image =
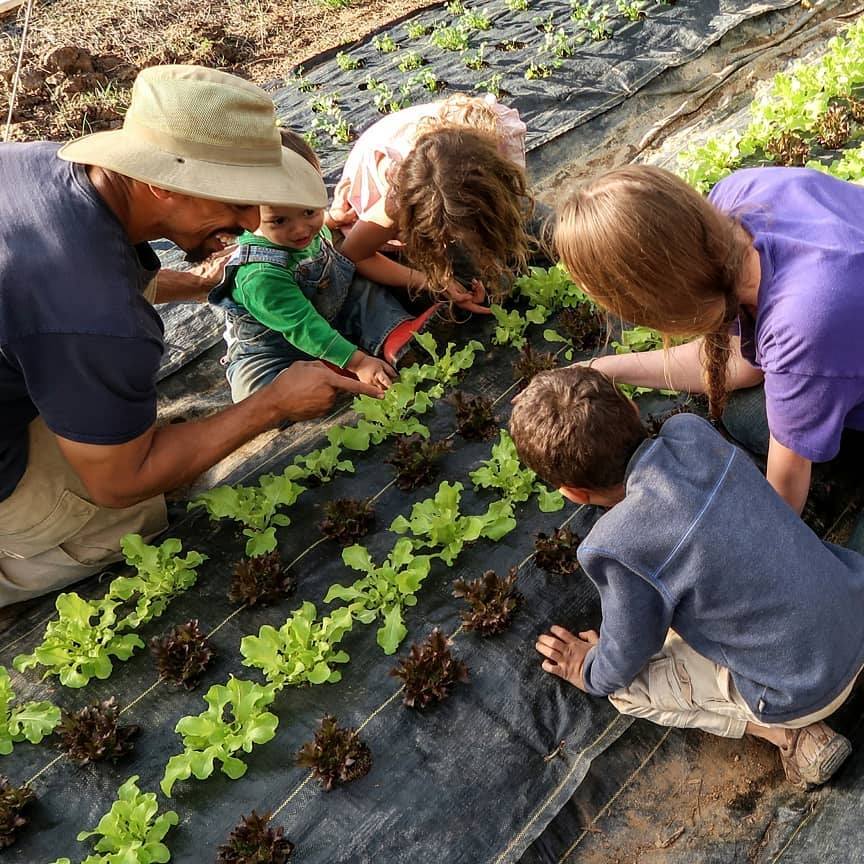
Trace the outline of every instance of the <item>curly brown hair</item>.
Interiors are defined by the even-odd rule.
[[[399,237],[411,262],[426,275],[429,290],[443,296],[454,273],[453,250],[458,247],[468,256],[491,297],[497,298],[511,274],[525,270],[531,244],[524,222],[534,207],[524,170],[500,154],[497,137],[491,133],[459,124],[441,123],[420,134],[413,148],[391,173],[389,199],[392,203]]]
[[[741,281],[745,257],[753,241],[735,219],[723,213],[670,171],[647,165],[630,165],[610,171],[572,191],[558,209],[554,244],[569,273],[595,301],[625,321],[658,329],[668,338],[672,336],[703,336],[703,365],[712,416],[719,417],[727,399],[727,369],[730,352],[730,327],[740,312],[736,291]]]

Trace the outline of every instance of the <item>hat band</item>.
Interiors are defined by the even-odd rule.
[[[229,144],[221,145],[180,138],[172,134],[159,131],[138,122],[127,113],[122,130],[174,156],[208,162],[239,167],[246,166],[280,166],[282,162],[282,146],[275,138],[271,146],[245,147]]]

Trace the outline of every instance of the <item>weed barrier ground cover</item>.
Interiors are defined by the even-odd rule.
[[[575,791],[593,759],[630,724],[602,700],[594,700],[542,672],[532,644],[541,628],[554,620],[575,626],[596,626],[599,612],[594,588],[583,574],[560,578],[539,569],[531,558],[534,536],[566,522],[582,536],[597,513],[589,508],[540,513],[535,496],[517,507],[518,528],[498,542],[476,541],[448,568],[436,561],[405,621],[410,632],[396,655],[387,658],[375,642],[374,627],[356,627],[340,645],[352,656],[340,684],[282,690],[271,709],[281,718],[275,739],[252,750],[245,777],[232,782],[217,771],[208,781],[178,781],[168,802],[159,796],[161,810],[176,809],[181,823],[165,838],[175,862],[210,861],[242,814],[272,810],[305,861],[515,861]],[[156,791],[168,758],[183,748],[173,729],[179,717],[202,711],[201,694],[230,675],[260,681],[258,673],[241,665],[240,640],[268,623],[278,627],[302,601],[312,600],[321,612],[327,586],[355,578],[340,560],[341,548],[332,540],[316,542],[322,503],[337,497],[374,497],[378,530],[364,541],[379,561],[396,537],[385,529],[395,517],[434,492],[440,479],[463,482],[462,513],[481,513],[498,495],[473,491],[467,474],[490,454],[491,441],[467,442],[456,437],[434,484],[404,494],[392,484],[391,441],[352,457],[357,470],[303,495],[291,510],[292,525],[279,529],[279,547],[286,562],[304,555],[292,568],[300,584],[295,595],[274,606],[239,610],[226,599],[233,564],[242,555],[243,539],[228,522],[211,523],[199,513],[188,516],[171,534],[181,538],[185,549],[206,552],[195,587],[176,598],[162,617],[139,630],[143,640],[194,617],[211,637],[217,658],[193,693],[158,682],[152,659],[144,650],[116,667],[111,677],[77,690],[65,689],[32,673],[11,675],[19,699],[49,698],[71,710],[116,694],[124,722],[141,725],[134,753],[119,762],[78,768],[49,745],[17,744],[0,768],[17,785],[30,780],[40,800],[27,811],[31,823],[4,856],[11,861],[50,862],[59,854],[81,861],[87,850],[75,841],[76,832],[95,825],[109,808],[121,783],[138,773],[141,791]],[[423,640],[435,626],[454,636],[454,654],[468,664],[470,682],[456,686],[448,701],[421,712],[402,707],[398,681],[387,673],[412,642]],[[326,794],[295,761],[295,754],[329,712],[343,725],[357,726],[372,752],[373,766],[368,776]],[[502,575],[519,564],[518,589],[525,599],[507,633],[485,639],[459,628],[462,602],[451,595],[454,579],[475,579],[490,567]],[[513,349],[493,348],[478,357],[460,388],[495,397],[498,424],[505,426],[513,390]],[[0,642],[0,664],[10,668],[14,655],[33,650],[42,634],[51,607],[48,600],[35,606]],[[445,398],[423,417],[436,441],[455,429],[455,409]],[[296,455],[292,451],[266,470],[280,470]],[[492,322],[483,322],[481,328],[488,345]],[[100,587],[91,584],[83,594],[100,594]]]

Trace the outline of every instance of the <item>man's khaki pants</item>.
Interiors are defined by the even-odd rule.
[[[853,678],[841,694],[828,705],[818,711],[782,724],[767,724],[758,720],[736,689],[729,670],[715,663],[697,652],[676,633],[670,630],[661,652],[655,656],[630,685],[610,695],[608,700],[622,713],[649,720],[659,725],[686,728],[697,728],[722,737],[742,738],[747,723],[784,728],[801,728],[828,717],[841,707],[851,692],[857,677]]]
[[[10,497],[0,503],[0,607],[43,594],[78,581],[121,558],[120,541],[126,533],[138,533],[148,539],[167,527],[165,500],[161,495],[131,507],[117,509],[100,507],[91,502],[83,483],[60,452],[56,438],[38,417],[29,425],[29,454],[26,472]]]

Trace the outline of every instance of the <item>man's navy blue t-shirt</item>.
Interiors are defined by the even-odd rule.
[[[91,185],[84,167],[57,158],[58,144],[0,144],[0,412],[0,501],[8,497],[21,479],[27,464],[27,425],[39,414],[56,435],[78,442],[106,445],[124,443],[142,434],[154,423],[156,414],[155,378],[163,350],[161,318],[141,294],[160,266],[149,244],[131,246],[122,226]]]

